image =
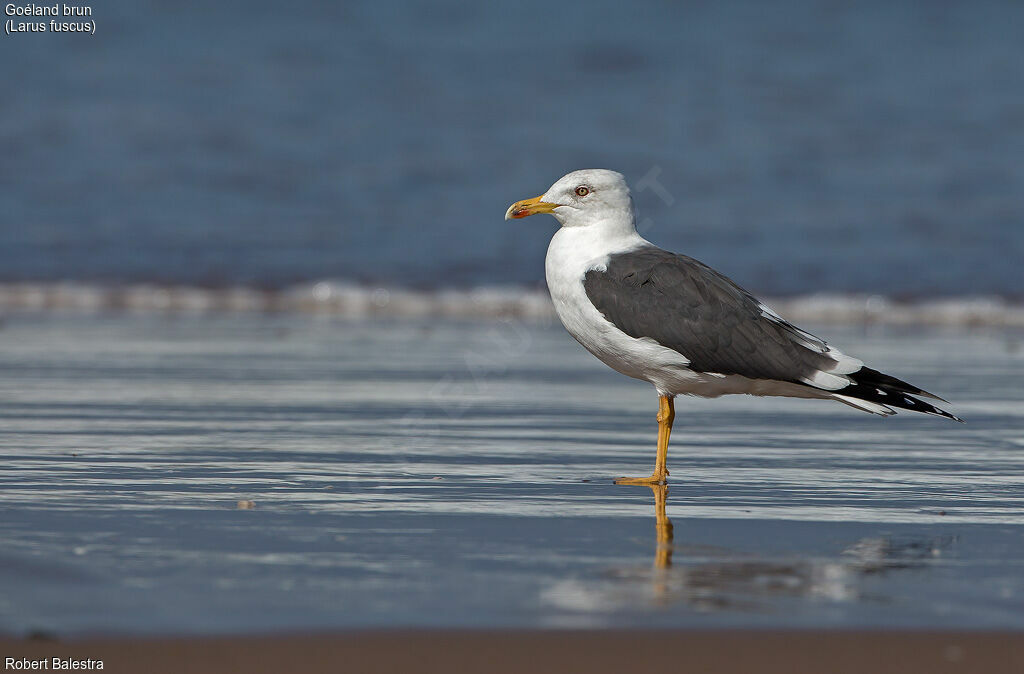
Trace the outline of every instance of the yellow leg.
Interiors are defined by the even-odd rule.
[[[674,417],[674,402],[671,396],[659,396],[659,411],[657,417],[659,425],[657,452],[655,469],[650,477],[638,478],[619,478],[615,480],[615,484],[638,485],[645,485],[666,484],[669,473],[666,466],[668,445]]]

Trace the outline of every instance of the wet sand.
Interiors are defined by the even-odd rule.
[[[347,321],[295,315],[155,316],[8,315],[0,337],[0,633],[19,637],[38,632],[68,639],[100,634],[134,637],[339,633],[386,629],[763,629],[1024,630],[1024,390],[1024,354],[1017,334],[1004,331],[915,331],[815,326],[815,331],[872,364],[950,399],[966,425],[906,413],[886,420],[825,402],[738,397],[679,401],[670,456],[671,486],[663,492],[611,484],[613,477],[649,473],[653,459],[655,397],[649,387],[607,370],[557,327],[527,322]]]
[[[631,671],[673,671],[730,674],[863,674],[867,672],[898,672],[902,674],[1002,673],[1017,674],[1024,670],[1024,632],[967,632],[673,631],[648,631],[372,632],[309,636],[258,636],[225,638],[114,640],[95,639],[62,643],[0,640],[0,657],[39,659],[65,658],[102,660],[106,672],[233,674],[348,672],[407,673],[486,672],[496,674],[531,672],[576,672],[620,674]]]

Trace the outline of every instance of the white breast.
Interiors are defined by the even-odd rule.
[[[611,254],[623,252],[649,244],[636,233],[612,241],[596,235],[588,227],[563,227],[555,234],[550,243],[545,262],[547,284],[558,316],[569,333],[586,348],[606,364],[621,373],[651,382],[663,393],[676,393],[699,376],[687,367],[689,361],[674,350],[666,348],[647,338],[636,339],[619,330],[596,309],[586,294],[583,283],[586,272],[593,269],[603,270]]]

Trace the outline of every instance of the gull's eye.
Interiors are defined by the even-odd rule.
[[[585,186],[578,186],[575,190],[576,195],[580,197],[585,197],[590,193],[590,189]]]

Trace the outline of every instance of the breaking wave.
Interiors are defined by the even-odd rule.
[[[0,312],[49,311],[98,313],[118,312],[205,314],[245,312],[275,312],[317,314],[356,318],[379,317],[436,318],[516,318],[545,321],[555,315],[546,290],[509,286],[484,286],[466,289],[419,290],[395,287],[369,287],[327,280],[271,290],[248,287],[205,288],[192,286],[130,285],[97,285],[74,283],[22,283],[0,284]],[[877,295],[841,294],[818,294],[765,300],[780,314],[796,322],[902,325],[1024,327],[1024,304],[998,297],[931,298],[906,303]]]

